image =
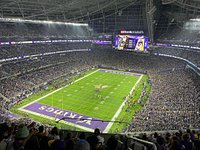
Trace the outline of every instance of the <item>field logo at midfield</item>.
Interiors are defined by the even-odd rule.
[[[100,84],[101,85],[95,85],[95,88],[98,89],[103,89],[108,87],[108,85],[104,85]]]
[[[103,121],[96,118],[90,117],[84,115],[69,111],[64,110],[57,108],[42,104],[40,104],[36,102],[37,103],[32,103],[32,104],[25,107],[26,108],[21,109],[22,111],[26,111],[33,114],[40,114],[46,116],[50,116],[48,117],[54,118],[58,120],[59,119],[63,119],[64,122],[69,122],[75,125],[79,125],[88,129],[92,129],[99,128],[103,131],[107,127],[108,123],[109,122],[103,122]]]

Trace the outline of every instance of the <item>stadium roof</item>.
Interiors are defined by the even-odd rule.
[[[199,9],[200,7],[200,0],[162,0],[162,4],[166,5],[167,4],[173,4],[177,5],[186,9]]]
[[[84,19],[91,15],[95,15],[99,13],[104,13],[112,11],[118,11],[123,8],[132,5],[138,1],[140,0],[1,0],[0,3],[0,17],[3,18],[19,18],[35,20],[50,20],[55,21],[80,22],[84,22]]]

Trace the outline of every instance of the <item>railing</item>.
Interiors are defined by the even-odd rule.
[[[128,137],[131,139],[135,141],[143,144],[144,145],[144,149],[145,149],[145,145],[149,145],[152,146],[152,150],[157,150],[157,147],[154,143],[147,141],[134,137]]]
[[[175,58],[186,62],[191,69],[193,69],[200,77],[200,67],[196,66],[195,64],[188,60],[184,58],[176,56],[164,54],[159,54],[161,53],[157,54],[154,55],[157,55],[167,57]]]

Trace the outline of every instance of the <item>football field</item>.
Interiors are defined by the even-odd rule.
[[[95,128],[99,128],[103,131],[107,131],[113,124],[106,121],[115,121],[115,120],[121,111],[126,99],[130,92],[134,90],[141,79],[142,75],[141,74],[112,70],[98,69],[74,81],[74,82],[52,92],[20,108],[19,110],[36,115],[41,116],[48,119],[63,119],[62,122],[72,126],[76,126],[85,130],[91,131]]]

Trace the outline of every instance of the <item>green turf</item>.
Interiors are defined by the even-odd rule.
[[[146,80],[148,80],[148,76],[147,75],[143,75],[143,77],[137,86],[136,90],[134,90],[133,94],[132,94],[130,99],[129,100],[130,104],[128,105],[131,105],[131,109],[129,108],[127,103],[123,108],[122,112],[120,114],[116,119],[118,121],[123,122],[125,123],[117,123],[113,124],[110,130],[109,131],[110,133],[121,132],[123,131],[124,133],[124,129],[128,126],[127,125],[132,122],[133,117],[136,113],[140,111],[140,110],[146,102],[148,98],[151,88],[149,82]],[[142,93],[143,85],[145,83],[147,88],[146,89],[146,93],[147,93],[144,97],[142,102],[140,103],[138,103],[138,101]],[[127,110],[129,111],[126,111]]]
[[[135,76],[120,75],[116,74],[108,73],[98,72],[94,74],[79,81],[68,87],[64,88],[60,91],[52,95],[54,100],[53,105],[55,107],[63,108],[66,110],[71,110],[78,113],[83,114],[105,120],[110,120],[113,116],[123,101],[123,97],[128,95],[130,91],[135,84],[139,77]],[[94,69],[87,71],[77,75],[70,76],[66,82],[63,77],[56,80],[48,86],[48,90],[43,90],[30,96],[18,104],[11,108],[11,111],[16,114],[24,117],[24,112],[17,109],[25,105],[54,91],[58,88],[62,87],[72,81],[74,81],[93,72],[98,69]],[[127,105],[125,105],[121,112],[119,116],[116,120],[119,121],[131,122],[131,119],[134,115],[142,107],[141,104],[134,104],[134,102],[138,100],[139,96],[141,95],[142,83],[147,81],[147,76],[143,74],[143,78],[137,86],[133,93],[133,99],[131,99],[132,103],[133,103],[131,111],[126,112]],[[42,123],[70,130],[81,130],[83,129],[76,129],[65,124],[59,123],[57,124],[53,121],[47,120],[44,118],[29,113],[29,117],[33,119]],[[102,100],[97,97],[97,93],[95,91],[95,85],[100,85],[98,84],[104,85],[108,85],[108,87],[101,90],[100,94],[102,97],[111,96],[103,101],[106,101],[102,104]],[[122,124],[114,123],[110,131],[108,132],[117,132],[115,131],[121,132],[123,128],[125,128],[127,124]],[[49,96],[38,102],[45,104],[52,106],[52,96]],[[67,96],[67,94],[71,89],[72,95]],[[86,99],[84,101],[89,103],[83,103],[82,98]],[[144,97],[144,104],[148,97]],[[150,90],[147,85],[147,94]],[[81,89],[80,83],[85,88]],[[96,79],[98,75],[103,77]],[[55,88],[54,84],[59,86]],[[117,86],[119,82],[121,86]],[[114,92],[113,88],[117,88]],[[62,107],[62,100],[64,102]],[[111,95],[110,91],[113,91]],[[71,96],[74,99],[70,99]],[[120,83],[121,81],[125,83]],[[91,82],[93,79],[93,83]],[[106,94],[109,93],[110,95]],[[73,101],[71,100],[76,99]]]
[[[139,78],[138,76],[133,76],[117,74],[102,72],[99,71],[82,79],[69,86],[68,86],[53,94],[40,100],[39,103],[44,104],[55,107],[70,111],[104,120],[111,120],[114,115],[122,103],[124,97],[128,95],[128,94],[135,84]],[[96,87],[99,85],[105,86],[105,88],[99,89],[99,92],[97,92]]]

